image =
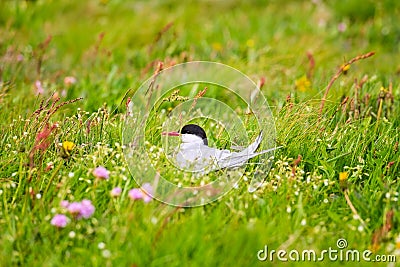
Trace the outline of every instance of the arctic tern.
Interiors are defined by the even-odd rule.
[[[233,152],[229,150],[222,150],[215,148],[209,147],[207,137],[203,128],[194,124],[187,124],[178,132],[163,132],[162,135],[175,136],[181,136],[181,142],[178,153],[176,155],[176,162],[179,167],[185,170],[189,170],[195,172],[200,172],[204,174],[213,171],[226,168],[233,168],[243,166],[250,159],[262,154],[270,152],[278,148],[273,148],[257,152],[256,151],[262,140],[262,131],[255,141],[246,148],[239,152]]]

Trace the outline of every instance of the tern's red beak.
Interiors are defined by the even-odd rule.
[[[178,132],[162,132],[162,135],[175,136],[180,136],[180,133]]]

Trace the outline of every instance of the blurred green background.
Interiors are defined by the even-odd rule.
[[[3,81],[14,80],[18,83],[32,83],[38,79],[51,82],[60,82],[65,75],[76,76],[78,84],[68,91],[68,97],[86,96],[85,105],[96,110],[98,103],[106,100],[110,104],[117,105],[127,88],[136,88],[154,72],[155,61],[164,61],[166,65],[193,60],[205,60],[222,62],[237,68],[256,80],[262,76],[266,77],[265,94],[279,99],[295,88],[295,80],[308,72],[307,53],[311,53],[315,61],[315,75],[310,90],[303,95],[310,98],[321,91],[338,66],[356,55],[375,50],[376,56],[358,68],[362,71],[384,76],[386,80],[395,79],[399,76],[400,25],[398,21],[400,5],[396,0],[374,1],[347,0],[343,1],[208,1],[120,1],[116,0],[62,1],[38,1],[1,1],[0,6],[0,53],[3,57],[1,64],[1,76]],[[44,52],[39,47],[51,35],[51,41]],[[38,74],[36,62],[41,53],[43,62]],[[23,64],[11,59],[18,54],[23,54]],[[19,86],[20,93],[15,98],[23,97],[26,90]]]

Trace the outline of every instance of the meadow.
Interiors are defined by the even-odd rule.
[[[400,259],[399,197],[400,160],[400,82],[400,4],[394,0],[374,1],[370,0],[254,1],[229,0],[207,1],[150,1],[94,0],[28,1],[0,1],[0,266],[307,266],[395,266]],[[281,146],[270,159],[271,168],[261,186],[252,193],[247,188],[256,168],[248,165],[240,182],[224,196],[204,206],[194,207],[172,206],[151,198],[141,190],[136,182],[146,176],[148,162],[131,162],[125,159],[127,145],[123,138],[132,97],[141,85],[154,74],[177,64],[193,61],[208,61],[226,64],[244,73],[257,84],[268,101],[275,125],[274,145]],[[165,157],[157,147],[161,139],[161,122],[172,107],[187,96],[173,91],[160,106],[160,116],[150,121],[145,130],[153,133],[151,146],[145,148],[157,159]],[[289,251],[316,251],[317,255],[330,248],[339,251],[368,251],[370,262],[362,258],[357,262],[338,257],[332,260],[325,253],[324,260],[290,260]],[[197,97],[219,97],[227,102],[234,101],[216,89],[211,88]],[[225,135],[210,134],[210,143],[214,146],[225,146]],[[167,168],[162,172],[170,182],[178,182],[175,174]],[[245,126],[254,136],[258,130],[250,119]],[[286,251],[287,262],[277,259],[278,250]],[[202,122],[208,132],[213,132],[214,122]],[[275,250],[274,259],[259,260],[271,251]],[[157,191],[155,184],[147,184],[147,191]],[[245,107],[238,107],[238,113],[244,114]],[[211,175],[225,176],[223,171]]]

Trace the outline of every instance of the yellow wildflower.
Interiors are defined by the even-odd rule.
[[[67,158],[72,154],[70,154],[71,152],[75,146],[76,145],[72,142],[68,141],[64,141],[62,144],[62,148],[63,148],[61,155],[62,153],[62,157]]]
[[[349,175],[349,173],[347,172],[340,172],[339,175],[339,184],[341,189],[343,190],[347,190],[347,179]]]
[[[213,42],[215,43],[212,43],[212,47],[214,51],[221,52],[223,49],[223,45],[222,47],[221,43],[217,42]]]
[[[344,63],[346,64],[344,64],[341,66],[343,74],[346,75],[348,71],[350,68],[350,64]]]
[[[341,181],[346,181],[348,177],[349,173],[347,172],[340,172],[339,175],[339,181],[343,182]]]
[[[350,68],[350,64],[346,64],[342,65],[343,72],[347,72]]]
[[[380,246],[380,245],[376,243],[373,244],[369,246],[369,250],[371,250],[371,252],[376,253],[378,250],[379,252]]]
[[[308,76],[304,75],[303,76],[296,80],[295,83],[295,87],[300,91],[304,92],[310,89],[311,87],[311,81],[306,77]]]
[[[252,48],[255,46],[255,41],[252,39],[248,39],[246,42],[247,47]]]

